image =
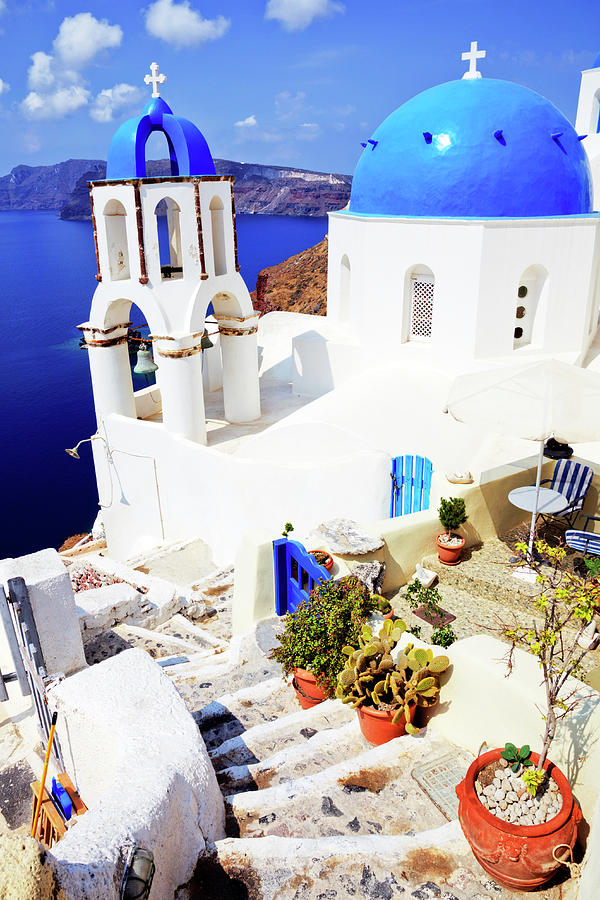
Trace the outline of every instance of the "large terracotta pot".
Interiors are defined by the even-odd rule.
[[[299,668],[294,668],[294,674],[293,685],[298,699],[302,707],[305,709],[311,708],[326,699],[326,694],[317,686],[315,676],[310,671]]]
[[[384,711],[378,710],[374,707],[358,706],[357,711],[361,731],[366,739],[372,744],[379,745],[406,734],[406,722],[404,714],[397,725],[391,721],[398,710]],[[416,706],[412,705],[410,709],[410,722],[412,722]]]
[[[446,565],[459,565],[461,554],[465,544],[465,540],[461,538],[459,535],[453,534],[454,537],[459,537],[461,541],[460,545],[450,546],[440,542],[440,537],[446,532],[442,532],[436,536],[436,542],[438,553],[438,557],[439,561]]]
[[[531,826],[520,826],[503,821],[488,811],[478,799],[475,789],[475,780],[479,772],[489,763],[499,759],[501,747],[480,755],[470,766],[463,781],[455,788],[459,801],[459,822],[476,858],[483,868],[499,882],[506,886],[520,890],[534,890],[550,880],[560,865],[553,857],[553,850],[557,848],[556,855],[563,859],[568,858],[568,852],[563,845],[573,848],[577,838],[577,826],[582,817],[581,811],[573,796],[567,779],[557,767],[547,760],[543,767],[558,785],[563,799],[561,811],[547,823]],[[535,765],[539,760],[539,754],[532,753],[531,758]]]

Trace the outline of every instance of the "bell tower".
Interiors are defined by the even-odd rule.
[[[600,53],[594,63],[593,67],[582,71],[581,81],[576,120],[576,129],[588,156],[592,172],[594,187],[594,210],[600,209]]]
[[[175,115],[158,91],[166,79],[155,62],[145,80],[153,94],[140,115],[123,123],[113,137],[108,154],[106,180],[89,183],[98,280],[89,320],[81,326],[89,353],[95,407],[99,425],[113,415],[144,420],[148,390],[133,393],[128,348],[131,303],[138,307],[151,331],[149,339],[157,369],[152,411],[168,433],[201,444],[207,444],[203,381],[210,389],[223,388],[224,419],[232,423],[247,423],[260,417],[257,345],[257,314],[239,271],[232,176],[218,176],[206,139],[192,122]],[[152,132],[161,132],[166,138],[170,160],[170,175],[150,178],[146,169],[146,144]],[[214,345],[202,338],[208,326]]]

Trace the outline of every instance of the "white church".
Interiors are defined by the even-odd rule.
[[[442,414],[448,387],[457,373],[547,357],[600,370],[600,195],[600,58],[583,74],[575,129],[554,105],[534,91],[510,82],[483,77],[477,66],[486,54],[474,42],[463,56],[469,67],[462,78],[426,90],[392,112],[364,144],[346,209],[329,214],[327,317],[277,312],[259,318],[238,268],[233,177],[217,176],[206,140],[192,123],[175,115],[158,91],[165,79],[154,62],[146,79],[153,94],[139,117],[123,123],[110,144],[106,180],[90,183],[98,281],[88,321],[80,326],[88,347],[98,430],[92,441],[100,504],[111,556],[125,559],[163,542],[201,536],[223,562],[231,559],[248,529],[265,528],[276,537],[287,520],[301,532],[337,515],[372,522],[389,516],[391,457],[416,452],[434,461],[434,497],[448,493],[444,472],[469,470],[475,474],[532,452],[527,442],[477,432]],[[134,304],[149,327],[157,383],[134,392],[127,340]],[[146,142],[156,130],[165,134],[171,159],[171,175],[146,177]]]

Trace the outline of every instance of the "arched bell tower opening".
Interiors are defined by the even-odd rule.
[[[213,253],[214,274],[217,276],[226,274],[227,268],[225,238],[224,207],[222,199],[218,195],[214,195],[210,202],[211,226]]]
[[[127,232],[127,220],[125,208],[121,202],[115,199],[110,199],[103,209],[110,276],[111,281],[118,281],[130,278],[130,271]]]
[[[180,208],[176,201],[169,197],[165,197],[156,205],[155,212],[157,227],[161,276],[162,280],[182,278],[183,274],[181,243]]]

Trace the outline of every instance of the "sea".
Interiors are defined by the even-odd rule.
[[[91,299],[95,286],[95,259],[91,223],[62,221],[56,211],[10,211],[0,213],[0,445],[0,558],[18,556],[48,547],[59,547],[68,536],[90,530],[99,508],[89,444],[82,447],[80,461],[67,456],[64,449],[95,433],[95,424],[87,352],[79,347],[77,325],[88,319]],[[293,217],[237,214],[239,263],[249,291],[254,289],[259,271],[319,242],[327,231],[327,218]]]

